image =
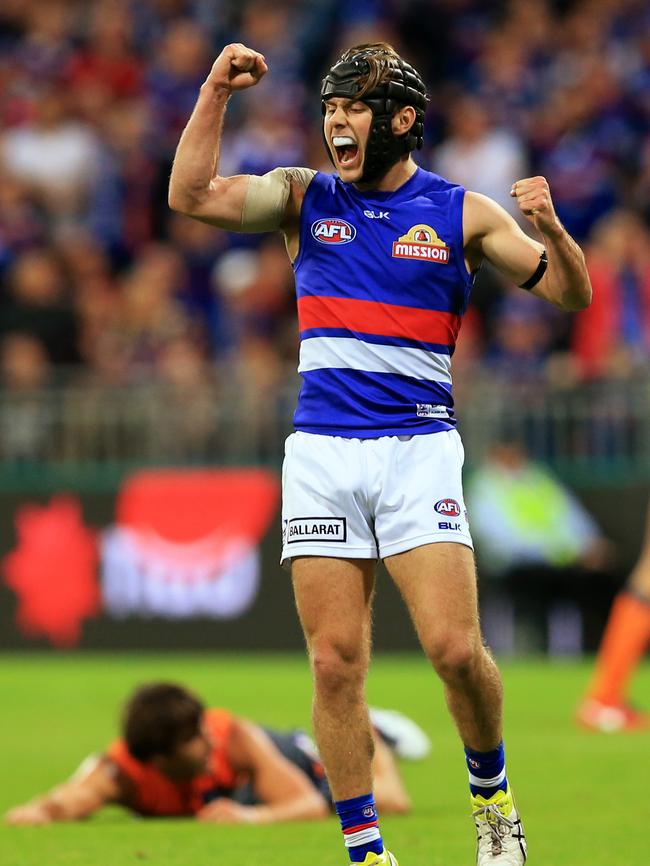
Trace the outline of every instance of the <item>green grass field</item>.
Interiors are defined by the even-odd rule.
[[[0,694],[2,698],[1,812],[69,775],[85,755],[100,748],[114,736],[120,703],[134,684],[151,679],[174,679],[190,685],[212,705],[226,705],[238,713],[278,727],[309,724],[310,679],[303,657],[198,655],[44,655],[0,655]],[[589,675],[589,664],[522,662],[502,664],[506,690],[506,743],[509,770],[529,837],[530,866],[644,866],[650,862],[648,777],[650,773],[650,735],[590,735],[575,730],[570,719],[575,702]],[[306,862],[326,866],[343,866],[346,861],[335,820],[261,827],[204,826],[189,820],[142,821],[112,807],[84,823],[33,828],[0,827],[0,866],[126,866],[137,863],[169,866],[303,866]],[[371,704],[402,709],[432,733],[434,748],[430,758],[418,764],[405,764],[402,769],[415,806],[411,816],[382,820],[383,836],[405,866],[471,866],[474,862],[474,833],[469,811],[463,754],[445,710],[439,684],[419,657],[376,657],[368,689]],[[641,703],[650,704],[650,665],[635,678],[635,691]]]

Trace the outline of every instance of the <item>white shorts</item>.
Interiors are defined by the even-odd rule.
[[[463,446],[456,430],[409,436],[389,436],[373,439],[352,439],[297,432],[289,436],[286,442],[282,478],[283,495],[282,524],[283,542],[281,562],[286,565],[293,556],[311,555],[344,558],[384,558],[431,542],[457,542],[473,548],[462,491]]]

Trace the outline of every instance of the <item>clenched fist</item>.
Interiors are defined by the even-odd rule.
[[[557,234],[563,230],[555,212],[548,183],[544,177],[538,176],[530,178],[524,178],[513,183],[510,193],[511,196],[516,198],[521,211],[536,227],[543,234]]]
[[[206,82],[217,88],[230,92],[247,89],[257,84],[266,72],[268,68],[263,55],[239,43],[233,43],[225,47],[215,61]]]

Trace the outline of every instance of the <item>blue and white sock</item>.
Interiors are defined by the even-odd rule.
[[[335,808],[340,820],[346,846],[351,861],[362,863],[369,852],[381,854],[383,850],[383,842],[378,824],[378,820],[373,793],[349,799],[335,802]]]
[[[507,791],[507,781],[505,765],[505,759],[503,742],[501,742],[496,749],[486,752],[477,752],[466,747],[465,752],[469,776],[470,790],[473,796],[480,795],[486,799],[490,799],[499,790]]]

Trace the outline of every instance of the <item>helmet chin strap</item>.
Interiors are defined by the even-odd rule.
[[[415,69],[396,55],[389,64],[390,78],[362,96],[360,100],[372,110],[373,118],[366,143],[361,183],[372,183],[384,176],[399,160],[402,156],[422,147],[424,113],[427,101],[426,89],[421,78]],[[368,74],[370,70],[366,52],[361,51],[350,59],[337,62],[329,71],[322,83],[321,93],[323,113],[327,99],[338,97],[354,100],[360,91],[359,79]],[[392,130],[392,119],[396,111],[404,105],[411,105],[416,113],[416,121],[407,133],[397,136]],[[323,130],[326,149],[331,161],[336,164]]]

